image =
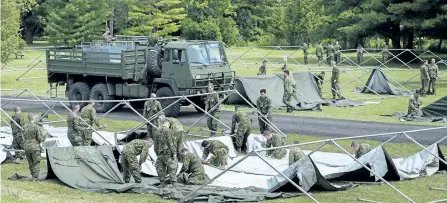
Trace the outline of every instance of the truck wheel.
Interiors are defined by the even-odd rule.
[[[108,90],[106,84],[102,83],[101,83],[94,85],[90,93],[90,98],[94,100],[111,100],[114,98],[113,97],[109,95]],[[102,113],[106,112],[115,106],[117,104],[114,102],[96,102],[95,104],[95,108],[98,113]]]
[[[171,117],[177,117],[179,114],[181,105],[180,102],[178,102],[165,110],[164,112],[166,116]],[[157,97],[170,97],[175,96],[171,88],[167,87],[163,87],[159,89],[158,89],[156,93]],[[162,106],[162,108],[164,108],[168,106],[177,100],[178,99],[163,99],[159,100]]]
[[[159,59],[160,50],[158,49],[154,49],[156,50],[149,50],[148,57],[148,75],[149,77],[152,76],[151,78],[157,77],[161,76],[161,71],[162,69],[160,65],[161,65]]]
[[[83,82],[76,82],[69,87],[68,93],[68,97],[69,101],[80,101],[80,100],[84,101],[88,101],[90,97],[90,92],[91,90],[88,84]],[[79,104],[81,108],[85,106],[87,104],[86,102],[82,103],[76,102],[70,102],[70,104],[72,107]]]

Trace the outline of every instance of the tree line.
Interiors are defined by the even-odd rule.
[[[43,37],[53,44],[70,46],[99,38],[107,26],[115,34],[187,39],[218,40],[230,46],[259,45],[302,45],[302,43],[314,44],[319,41],[337,40],[346,48],[352,48],[360,44],[364,46],[382,46],[387,42],[390,48],[413,48],[428,41],[438,41],[437,48],[441,49],[443,41],[447,36],[447,0],[442,0],[2,0],[2,45],[4,45],[3,39],[21,38],[28,44],[32,44],[35,37]],[[17,39],[13,39],[13,44],[22,43]]]

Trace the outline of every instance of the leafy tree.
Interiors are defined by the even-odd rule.
[[[19,49],[23,48],[25,42],[21,39],[20,32],[20,5],[14,0],[2,0],[1,3],[1,58],[1,62],[6,62],[10,60]]]
[[[211,20],[206,20],[199,23],[196,22],[189,18],[186,19],[182,21],[182,37],[193,40],[197,39],[204,40],[215,40],[222,41],[222,37],[220,29],[215,20],[209,19]]]
[[[34,36],[43,32],[44,23],[45,19],[45,10],[43,6],[42,6],[45,2],[45,0],[22,0],[21,3],[21,19],[22,35],[28,45],[33,43]]]

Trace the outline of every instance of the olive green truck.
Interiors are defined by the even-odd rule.
[[[82,46],[81,48],[47,50],[46,55],[48,81],[52,90],[65,84],[65,94],[70,101],[105,100],[114,100],[148,98],[152,92],[159,97],[167,97],[187,95],[197,95],[206,92],[207,86],[212,83],[216,91],[232,90],[234,86],[235,72],[231,71],[224,48],[219,42],[211,41],[166,41],[162,40],[152,47],[136,44],[131,46],[99,45]],[[191,104],[184,100],[173,105],[177,98],[159,100],[163,108],[171,106],[165,110],[165,115],[173,117],[178,116],[181,106],[186,106]],[[96,102],[95,107],[98,113],[107,112],[117,104],[112,102]],[[204,109],[205,96],[197,96],[188,98],[200,107]],[[132,103],[141,107],[144,101]]]

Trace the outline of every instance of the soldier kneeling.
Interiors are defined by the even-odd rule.
[[[178,182],[180,182],[189,185],[202,185],[206,183],[209,179],[210,178],[206,175],[205,170],[200,158],[189,152],[188,149],[184,148],[180,151],[181,160],[182,158],[183,165],[178,176]]]

